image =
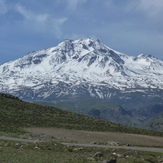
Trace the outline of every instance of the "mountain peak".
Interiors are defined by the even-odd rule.
[[[84,39],[73,40],[67,39],[63,41],[63,42],[58,45],[61,46],[69,46],[73,44],[78,46],[83,45],[89,47],[95,47],[95,45],[99,45],[100,44],[101,45],[102,44],[98,39],[90,38],[82,38]]]
[[[100,39],[92,38],[81,38],[83,39],[74,40],[74,41],[82,43],[86,43],[89,44],[91,42],[95,42],[102,43],[98,40]]]
[[[27,97],[32,92],[33,96],[45,98],[54,93],[57,98],[63,95],[76,94],[84,91],[88,93],[92,96],[96,93],[100,98],[109,97],[109,92],[102,93],[100,88],[113,89],[118,89],[118,90],[131,88],[135,89],[144,88],[156,88],[163,89],[163,62],[156,59],[154,61],[151,56],[141,55],[137,57],[131,57],[113,50],[102,43],[98,39],[88,38],[76,40],[66,40],[54,47],[33,52],[32,52],[20,59],[0,65],[0,91],[18,96],[25,93]],[[96,87],[96,89],[92,88]]]

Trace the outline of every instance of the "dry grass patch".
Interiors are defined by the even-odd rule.
[[[80,143],[90,143],[95,142],[98,144],[107,144],[109,140],[110,141],[118,142],[120,145],[124,145],[129,144],[133,146],[148,146],[163,147],[163,137],[151,136],[142,135],[134,134],[121,133],[105,132],[97,132],[89,131],[75,130],[71,130],[60,128],[29,128],[25,130],[33,134],[45,134],[53,136],[64,141],[74,141]]]

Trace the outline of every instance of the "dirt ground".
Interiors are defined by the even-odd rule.
[[[142,135],[132,134],[121,133],[103,132],[95,132],[89,131],[75,130],[71,130],[59,128],[28,128],[25,130],[33,134],[40,135],[47,135],[47,137],[54,137],[63,141],[70,142],[87,143],[106,144],[110,145],[114,145],[118,144],[119,145],[144,146],[148,146],[163,147],[163,137],[151,136]]]

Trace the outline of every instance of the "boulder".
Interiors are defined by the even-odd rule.
[[[93,157],[93,158],[102,157],[104,156],[104,154],[100,152],[96,152]]]
[[[108,145],[114,146],[118,146],[120,144],[118,142],[112,141],[108,141]]]

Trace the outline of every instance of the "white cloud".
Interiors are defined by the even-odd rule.
[[[63,39],[70,39],[74,40],[87,37],[88,36],[82,35],[84,34],[74,33],[68,33],[70,34],[65,34],[65,38]]]
[[[51,15],[47,14],[41,14],[35,13],[27,9],[20,5],[16,5],[16,7],[15,8],[18,13],[22,15],[24,19],[23,22],[26,28],[27,28],[34,31],[41,32],[42,32],[54,35],[58,38],[61,38],[62,36],[62,29],[61,29],[63,24],[67,21],[67,19],[66,17],[60,18],[56,18]]]
[[[0,0],[0,14],[5,14],[7,12],[7,8],[5,2],[5,0]]]
[[[16,10],[23,16],[25,16],[23,17],[27,20],[34,20],[38,22],[43,22],[47,20],[48,15],[46,14],[42,14],[38,15],[30,11],[25,9],[25,8],[20,5],[16,5]]]
[[[84,3],[88,0],[67,0],[68,2],[68,6],[69,4],[70,9],[75,10],[79,4]]]
[[[163,0],[140,0],[140,8],[146,11],[149,16],[158,16],[159,14],[163,12]]]

